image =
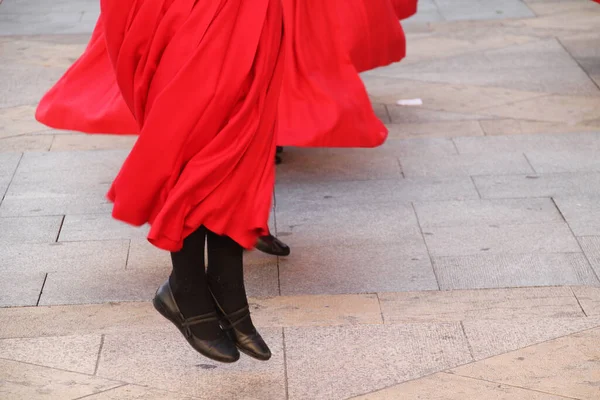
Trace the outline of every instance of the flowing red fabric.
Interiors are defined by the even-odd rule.
[[[276,143],[295,146],[372,147],[381,144],[388,134],[384,126],[376,117],[357,72],[400,60],[405,54],[404,34],[396,16],[399,4],[408,0],[351,0],[307,2],[299,0],[152,0],[101,0],[102,12],[85,53],[43,98],[36,113],[38,120],[51,127],[93,133],[139,134],[139,138],[112,185],[107,197],[114,202],[113,214],[115,218],[134,225],[152,224],[148,239],[156,246],[169,251],[180,250],[184,237],[202,225],[218,234],[227,235],[246,248],[254,247],[257,236],[266,234],[274,181],[273,157]]]

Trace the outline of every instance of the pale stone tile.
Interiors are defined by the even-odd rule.
[[[110,214],[80,214],[76,215],[66,215],[59,237],[59,241],[64,242],[68,242],[92,240],[113,240],[138,238],[143,238],[147,236],[149,230],[149,226],[138,228],[113,219]]]
[[[370,96],[376,102],[388,104],[394,104],[400,99],[422,98],[424,104],[423,108],[425,109],[467,114],[479,114],[479,110],[540,97],[540,93],[529,91],[502,88],[477,86],[468,84],[463,81],[459,84],[424,82],[419,79],[412,80],[398,77],[398,72],[393,69],[398,67],[393,65],[392,66],[378,69],[362,76]],[[393,107],[389,108],[393,120],[396,121],[394,114]],[[487,111],[485,115],[491,114]],[[474,119],[472,118],[460,118],[464,119]]]
[[[410,138],[408,139],[389,139],[381,146],[379,148],[382,153],[393,155],[397,157],[420,155],[454,155],[458,153],[453,142],[450,138]]]
[[[253,299],[250,303],[253,319],[258,326],[277,327],[306,326],[322,326],[368,324],[382,324],[382,318],[377,295],[371,294],[363,295],[336,295],[290,296]]]
[[[552,152],[544,151],[535,151],[527,152],[526,156],[537,173],[544,174],[553,173],[576,172],[596,172],[600,171],[600,161],[596,152],[586,149],[582,149],[577,151],[556,151]]]
[[[402,157],[400,160],[404,174],[408,177],[434,177],[457,176],[496,175],[529,173],[533,172],[526,158],[521,154],[513,154],[506,153],[490,155],[492,154],[479,155],[471,154],[443,156],[428,156],[424,155],[420,156]]]
[[[117,151],[57,152],[35,153],[25,153],[10,187],[0,209],[0,216],[54,215],[109,212],[112,208],[105,196],[127,153],[118,149]]]
[[[500,384],[505,384],[538,391],[582,399],[597,399],[600,391],[596,382],[600,381],[600,370],[597,364],[600,357],[600,328],[575,334],[468,365],[452,370],[455,374],[486,380]]]
[[[580,153],[583,151],[600,151],[600,131],[596,132],[561,134],[551,134],[529,135],[491,136],[476,138],[454,138],[453,140],[460,154],[486,154],[509,153],[528,153],[541,152],[558,153],[562,152],[567,153]]]
[[[126,302],[122,303],[112,303],[77,305],[28,307],[0,308],[0,338],[19,338],[56,337],[82,335],[97,335],[113,333],[149,331],[164,330],[170,327],[164,323],[164,318],[157,313],[150,302]]]
[[[476,185],[483,198],[517,198],[538,197],[583,196],[595,196],[600,195],[600,173],[587,172],[589,173],[569,173],[537,175],[482,176],[473,178]]]
[[[529,390],[484,381],[455,375],[448,373],[439,373],[434,375],[401,384],[376,392],[367,394],[353,398],[355,400],[381,400],[404,399],[451,400],[482,399],[507,400],[564,400],[568,398]]]
[[[402,123],[388,124],[389,138],[409,138],[432,137],[447,137],[470,136],[483,136],[484,133],[478,121],[452,121],[448,122],[436,122],[414,123]]]
[[[89,33],[93,30],[94,24],[87,21],[84,23],[81,22],[82,13],[78,12],[68,12],[41,14],[0,14],[0,35],[25,35],[48,34]]]
[[[600,276],[600,237],[596,236],[587,236],[578,238],[580,244],[585,254],[589,261],[597,276]]]
[[[46,216],[44,217],[22,217],[0,218],[0,242],[3,246],[9,243],[34,243],[38,242],[45,243],[50,243],[55,242],[63,219],[63,216]]]
[[[446,322],[480,320],[501,320],[543,318],[580,318],[584,316],[575,297],[569,288],[552,287],[546,288],[503,289],[417,292],[407,293],[380,293],[379,297],[385,323],[390,324],[420,322]]]
[[[168,400],[198,400],[198,397],[192,397],[176,393],[159,390],[143,386],[138,386],[130,384],[123,386],[87,397],[88,400]]]
[[[575,13],[569,13],[568,18],[563,14],[549,15],[531,19],[510,21],[505,21],[506,27],[511,27],[528,28],[532,29],[534,34],[557,35],[562,33],[581,32],[597,32],[597,25],[600,20],[600,14],[597,12],[590,12],[583,9]],[[578,3],[583,6],[586,2],[583,1]]]
[[[71,36],[70,40],[62,40],[46,35],[41,36],[27,37],[13,37],[12,40],[6,40],[1,43],[3,54],[2,64],[60,68],[65,69],[69,68],[73,63],[85,50],[88,36],[78,37]],[[34,123],[35,107],[31,106],[24,106],[22,110],[29,109],[26,115],[26,120]],[[36,123],[37,130],[40,130],[43,125]]]
[[[598,110],[600,107],[600,97],[569,96],[559,95],[547,95],[538,98],[520,101],[515,101],[508,104],[496,107],[487,108],[477,112],[484,114],[506,118],[535,120],[540,121],[574,124],[582,123],[598,118]]]
[[[482,225],[466,227],[454,226],[429,228],[423,232],[430,252],[434,256],[457,256],[482,254],[521,253],[537,252],[548,253],[558,253],[581,252],[578,244],[566,223],[538,223],[525,225]]]
[[[597,276],[582,253],[559,254],[485,254],[457,257],[435,257],[433,263],[441,290],[542,286],[573,285],[600,285]],[[514,238],[514,240],[525,240],[522,238]],[[554,245],[558,251],[558,243]]]
[[[12,361],[0,359],[0,390],[3,400],[21,400],[25,399],[46,400],[70,400],[83,397],[123,385],[123,383],[100,378],[88,375],[58,370]]]
[[[33,272],[26,269],[21,269],[8,272],[4,271],[0,272],[0,307],[32,306],[36,305],[45,280],[46,274],[41,272]]]
[[[372,105],[376,115],[381,121],[385,123],[389,123],[392,122],[389,114],[387,110],[387,106],[384,104],[374,104]]]
[[[65,72],[65,68],[59,67],[47,67],[31,65],[21,65],[13,63],[0,63],[0,108],[12,107],[26,105],[36,104],[44,94],[61,76]],[[0,36],[5,30],[6,26],[5,22],[6,18],[6,14],[0,14]],[[36,24],[32,20],[31,24]]]
[[[171,266],[171,258],[169,252],[165,251],[154,246],[144,238],[132,238],[127,263],[127,270],[139,270],[143,271],[150,270],[163,270],[166,272],[170,272]]]
[[[428,256],[419,233],[402,240],[381,244],[382,239],[370,239],[367,246],[358,244],[347,246],[332,244],[326,247],[296,247],[292,241],[292,255],[280,260],[280,286],[282,295],[319,294],[337,294],[432,290],[439,288]]]
[[[278,167],[277,182],[315,182],[344,181],[401,178],[401,170],[396,158],[392,156],[380,155],[373,157],[375,150],[367,149],[290,149],[284,153],[285,162]]]
[[[62,336],[34,338],[24,338],[4,339],[0,340],[0,357],[4,359],[35,364],[41,366],[92,375],[94,374],[96,363],[101,342],[101,335]]]
[[[143,274],[138,271],[111,271],[109,275],[104,270],[88,271],[78,272],[53,272],[48,274],[42,295],[40,299],[40,305],[82,304],[129,301],[150,301],[158,288],[169,276],[161,271],[149,271]]]
[[[581,306],[587,315],[591,317],[600,317],[600,288],[594,287],[581,287],[573,287],[573,290]]]
[[[531,121],[511,119],[492,119],[488,120],[481,120],[480,123],[486,135],[492,136],[509,135],[562,133],[573,132],[596,132],[600,131],[600,125],[596,124],[592,125],[572,124],[567,124],[555,122]]]
[[[475,359],[480,360],[493,356],[505,353],[588,329],[600,326],[600,318],[547,318],[541,319],[537,316],[533,315],[525,319],[521,316],[514,319],[485,321],[476,320],[464,321],[463,325]]]
[[[284,368],[282,334],[280,329],[260,329],[274,356],[269,362],[260,362],[243,355],[239,361],[233,364],[222,364],[203,357],[193,350],[174,326],[167,332],[136,332],[106,335],[98,369],[98,376],[119,380],[196,397],[200,399],[214,400],[238,398],[252,400],[280,400],[285,398]],[[171,324],[165,320],[164,324]]]
[[[563,216],[576,236],[600,236],[600,197],[586,196],[578,196],[576,197],[555,197],[554,200],[560,211]]]
[[[499,2],[484,0],[435,0],[441,13],[448,21],[458,20],[501,19],[524,18],[531,18],[536,16],[522,1],[516,0],[506,0]]]
[[[319,328],[285,328],[289,397],[295,399],[333,399],[346,398],[386,387],[399,382],[413,379],[471,361],[466,341],[459,324],[413,324],[409,325],[367,325]]]
[[[544,198],[536,198],[532,199],[473,200],[440,202],[426,202],[414,203],[421,227],[425,229],[440,227],[491,225],[513,225],[543,223],[559,223],[563,220],[552,200]]]
[[[3,261],[0,265],[0,272],[14,272],[18,271],[41,272],[71,272],[116,271],[125,269],[129,242],[125,240],[119,241],[99,241],[64,243],[12,243],[6,246],[0,246],[0,257]]]
[[[25,105],[23,106],[5,108],[0,108],[0,139],[35,132],[44,129],[44,126],[35,120],[34,116],[35,112],[35,107],[30,105]],[[5,46],[11,42],[6,43],[2,43],[0,48],[4,50]],[[5,151],[5,145],[0,145],[0,150]],[[0,144],[4,143],[0,140]]]
[[[58,135],[55,139],[49,151],[67,151],[90,150],[105,150],[122,149],[131,150],[138,136],[110,135]]]
[[[18,136],[6,138],[0,138],[0,152],[20,152],[43,151],[47,151],[49,150],[54,138],[53,136],[39,135],[21,135],[23,136]]]
[[[432,124],[444,122],[465,123],[470,121],[485,120],[492,120],[493,117],[469,113],[460,113],[436,110],[432,110],[427,108],[418,107],[400,106],[393,104],[388,104],[387,107],[390,114],[393,124],[409,124],[412,126],[416,126],[422,124]],[[397,100],[404,98],[405,97],[398,97]],[[472,124],[470,129],[474,129]]]
[[[565,13],[580,12],[591,12],[597,11],[597,6],[594,2],[568,1],[558,0],[560,1],[545,0],[541,1],[526,1],[529,8],[539,16],[555,15],[559,15],[563,17]]]

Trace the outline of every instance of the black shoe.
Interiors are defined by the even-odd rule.
[[[268,346],[262,337],[256,330],[249,334],[241,332],[236,326],[246,319],[250,317],[250,311],[248,306],[229,314],[225,313],[213,294],[214,299],[217,311],[220,317],[220,322],[222,327],[239,349],[242,352],[249,356],[262,361],[266,361],[270,359],[272,354]]]
[[[291,253],[290,247],[272,235],[268,235],[266,236],[262,236],[258,238],[255,248],[263,252],[271,255],[280,256],[287,256]]]
[[[219,320],[216,311],[206,314],[189,318],[185,318],[180,311],[174,298],[168,279],[164,284],[159,287],[153,300],[153,304],[156,310],[175,325],[181,332],[192,347],[201,354],[216,361],[227,363],[233,363],[240,359],[240,354],[235,345],[228,335],[224,332],[220,337],[214,340],[204,340],[194,336],[190,328],[191,326]]]
[[[276,146],[276,153],[278,154],[283,152],[283,147],[281,146]]]

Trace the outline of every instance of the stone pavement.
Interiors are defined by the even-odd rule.
[[[272,229],[293,247],[293,254],[284,260],[249,252],[246,263],[254,317],[275,353],[270,363],[260,363],[244,357],[237,365],[219,365],[192,352],[175,330],[152,309],[149,301],[170,270],[168,255],[150,247],[143,238],[147,229],[135,229],[112,221],[104,195],[135,137],[86,136],[48,129],[32,119],[37,100],[83,50],[98,11],[98,0],[3,0],[0,11],[0,308],[0,400],[48,400],[335,399],[430,399],[434,400],[495,399],[600,399],[600,135],[600,6],[588,0],[420,0],[420,12],[407,23],[410,56],[402,63],[363,74],[377,112],[390,128],[390,140],[379,149],[287,149],[279,170]],[[422,98],[423,106],[396,106],[398,99]]]

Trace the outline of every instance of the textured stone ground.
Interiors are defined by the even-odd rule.
[[[98,11],[98,0],[3,0],[0,11],[0,308],[0,399],[54,400],[313,399],[599,399],[600,391],[600,6],[588,0],[420,0],[420,12],[407,23],[410,56],[402,63],[363,74],[378,116],[390,127],[390,140],[381,148],[369,150],[286,149],[279,169],[272,229],[294,248],[291,257],[282,260],[253,252],[247,256],[248,285],[255,319],[274,351],[274,360],[264,364],[246,358],[232,366],[218,365],[193,353],[174,329],[152,310],[149,300],[169,271],[169,257],[145,243],[145,231],[113,222],[104,195],[135,137],[86,136],[48,129],[34,121],[33,112],[40,97],[83,50]],[[422,98],[423,106],[397,106],[397,100]]]

